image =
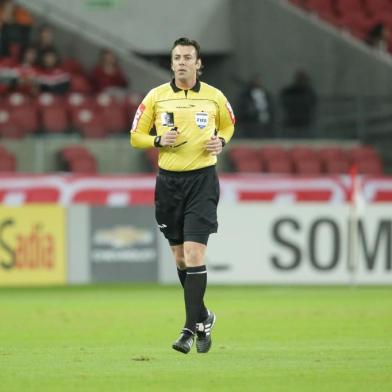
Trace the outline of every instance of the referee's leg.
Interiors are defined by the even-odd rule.
[[[187,265],[185,262],[184,248],[184,244],[175,245],[171,241],[170,245],[176,265],[177,269],[177,273],[181,284],[184,289],[185,284],[187,273]],[[199,323],[205,320],[208,316],[208,311],[205,305],[203,300],[200,307],[199,315],[196,321]]]

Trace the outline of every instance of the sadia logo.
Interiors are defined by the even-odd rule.
[[[8,270],[12,269],[27,270],[50,270],[54,268],[55,252],[55,242],[53,236],[45,231],[42,224],[38,223],[34,223],[29,227],[23,227],[26,231],[17,230],[15,221],[11,219],[0,221],[0,268]]]

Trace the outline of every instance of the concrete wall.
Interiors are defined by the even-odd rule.
[[[69,21],[76,19],[80,21],[81,28],[91,25],[99,26],[102,31],[120,41],[130,49],[137,52],[147,54],[167,53],[175,39],[181,36],[189,36],[199,41],[202,45],[205,52],[228,52],[231,48],[231,41],[227,39],[231,28],[228,23],[229,15],[229,0],[167,0],[163,1],[151,0],[120,0],[113,2],[113,7],[91,7],[88,0],[34,0],[35,4],[45,7],[49,13],[61,12],[68,15]],[[24,0],[27,6],[31,1]]]

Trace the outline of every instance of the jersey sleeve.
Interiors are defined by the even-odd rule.
[[[219,108],[219,123],[217,131],[218,131],[218,137],[222,137],[227,144],[229,142],[234,133],[235,117],[234,113],[230,104],[226,97],[220,91],[218,94],[217,100]]]
[[[130,134],[130,143],[133,147],[138,148],[144,149],[154,147],[154,137],[149,134],[154,122],[154,93],[152,89],[142,101],[137,110],[134,117]]]

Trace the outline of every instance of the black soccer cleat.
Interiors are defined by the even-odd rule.
[[[216,316],[213,312],[209,311],[209,315],[205,321],[196,324],[196,332],[197,336],[196,343],[197,353],[206,353],[210,350],[212,343],[211,335],[211,331],[214,325],[216,320]]]
[[[194,334],[190,331],[187,329],[183,329],[180,336],[172,345],[173,349],[183,353],[186,354],[191,350],[194,340]]]

